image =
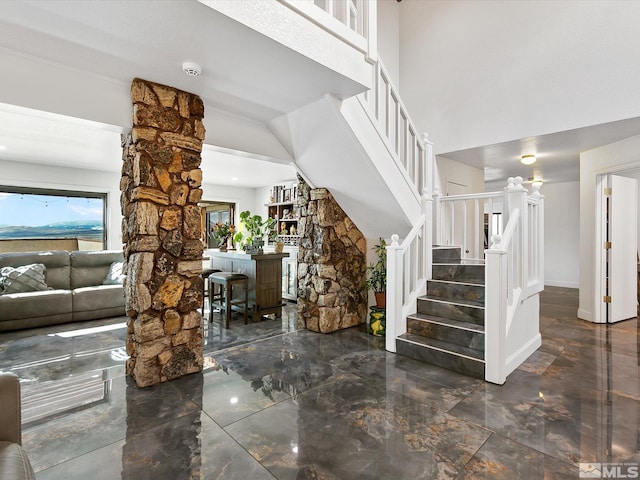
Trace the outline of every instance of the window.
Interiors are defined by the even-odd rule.
[[[106,247],[106,194],[7,187],[0,186],[0,251],[77,250],[100,250]]]
[[[218,241],[212,233],[212,228],[215,223],[227,223],[234,224],[235,212],[235,203],[219,202],[202,202],[201,206],[203,210],[204,218],[204,226],[203,230],[208,248],[214,248],[218,247]]]

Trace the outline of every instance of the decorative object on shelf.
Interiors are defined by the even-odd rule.
[[[235,232],[235,226],[227,222],[225,223],[216,223],[211,227],[211,231],[213,236],[216,240],[221,251],[225,251],[229,247],[229,243],[233,249],[233,236]]]
[[[282,217],[283,219],[287,219],[292,218],[291,215],[290,209],[286,208],[284,208],[282,212]]]
[[[284,242],[279,239],[275,241],[274,248],[275,253],[282,253],[283,251],[284,246]]]
[[[376,298],[376,306],[379,308],[386,308],[386,262],[387,258],[386,243],[384,239],[380,238],[379,244],[375,245],[373,249],[378,257],[378,261],[375,263],[371,263],[367,268],[367,281],[366,279],[367,288],[373,290]]]
[[[296,227],[293,225],[292,225],[289,230],[289,234],[292,235],[296,235],[297,231],[296,232]]]
[[[287,230],[286,223],[287,222],[282,221],[280,225],[280,229],[281,231],[286,233],[286,228]]]
[[[240,218],[248,234],[245,247],[247,253],[263,253],[264,240],[264,236],[267,235],[276,223],[273,218],[267,217],[264,221],[260,215],[252,215],[248,210],[240,213]]]
[[[376,336],[385,336],[386,328],[386,313],[385,308],[381,308],[376,306],[370,306],[370,317],[368,326],[368,330],[369,334]]]

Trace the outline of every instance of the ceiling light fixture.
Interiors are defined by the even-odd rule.
[[[525,165],[531,165],[536,162],[536,156],[533,154],[526,154],[528,155],[523,155],[521,158],[521,163]]]
[[[191,76],[199,76],[201,73],[201,67],[199,64],[192,62],[184,62],[182,65],[183,70],[186,75]]]
[[[2,145],[0,145],[0,150],[6,150],[7,148],[6,146]]]
[[[541,187],[543,184],[543,180],[539,179],[537,179],[532,181],[532,186],[537,186]]]

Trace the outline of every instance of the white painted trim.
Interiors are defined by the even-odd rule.
[[[558,287],[571,288],[578,289],[579,287],[579,282],[553,281],[555,280],[546,280],[545,282],[545,286]]]
[[[538,334],[525,344],[518,350],[508,357],[505,362],[505,371],[507,376],[511,373],[527,359],[532,354],[542,345],[540,332]]]
[[[577,312],[577,314],[578,318],[592,322],[596,323],[593,319],[593,313],[588,311],[584,309],[579,308]]]
[[[421,300],[428,301],[439,303],[448,304],[458,306],[474,308],[481,310],[485,310],[484,306],[473,305],[464,303],[460,303],[446,300],[441,300],[433,298],[424,298]]]

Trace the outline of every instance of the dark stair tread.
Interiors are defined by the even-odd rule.
[[[457,266],[461,265],[470,266],[479,266],[483,267],[486,265],[484,260],[462,259],[458,261],[435,262],[433,262],[433,265],[448,265]]]
[[[435,295],[426,295],[418,298],[418,300],[433,300],[439,302],[465,306],[484,309],[485,305],[483,301],[477,301],[464,299],[440,297]]]
[[[426,348],[432,348],[438,350],[447,352],[455,355],[462,356],[484,363],[484,352],[467,347],[446,342],[409,333],[405,333],[396,338],[400,340],[408,341],[408,342],[424,346]]]
[[[427,279],[427,283],[438,283],[451,284],[464,285],[476,287],[485,287],[485,284],[483,283],[480,284],[472,281],[468,281],[464,279],[460,280],[432,279]]]
[[[472,323],[460,321],[428,314],[418,313],[408,315],[407,319],[408,318],[432,323],[436,323],[452,327],[453,328],[457,328],[475,332],[476,333],[484,333],[484,326]]]

